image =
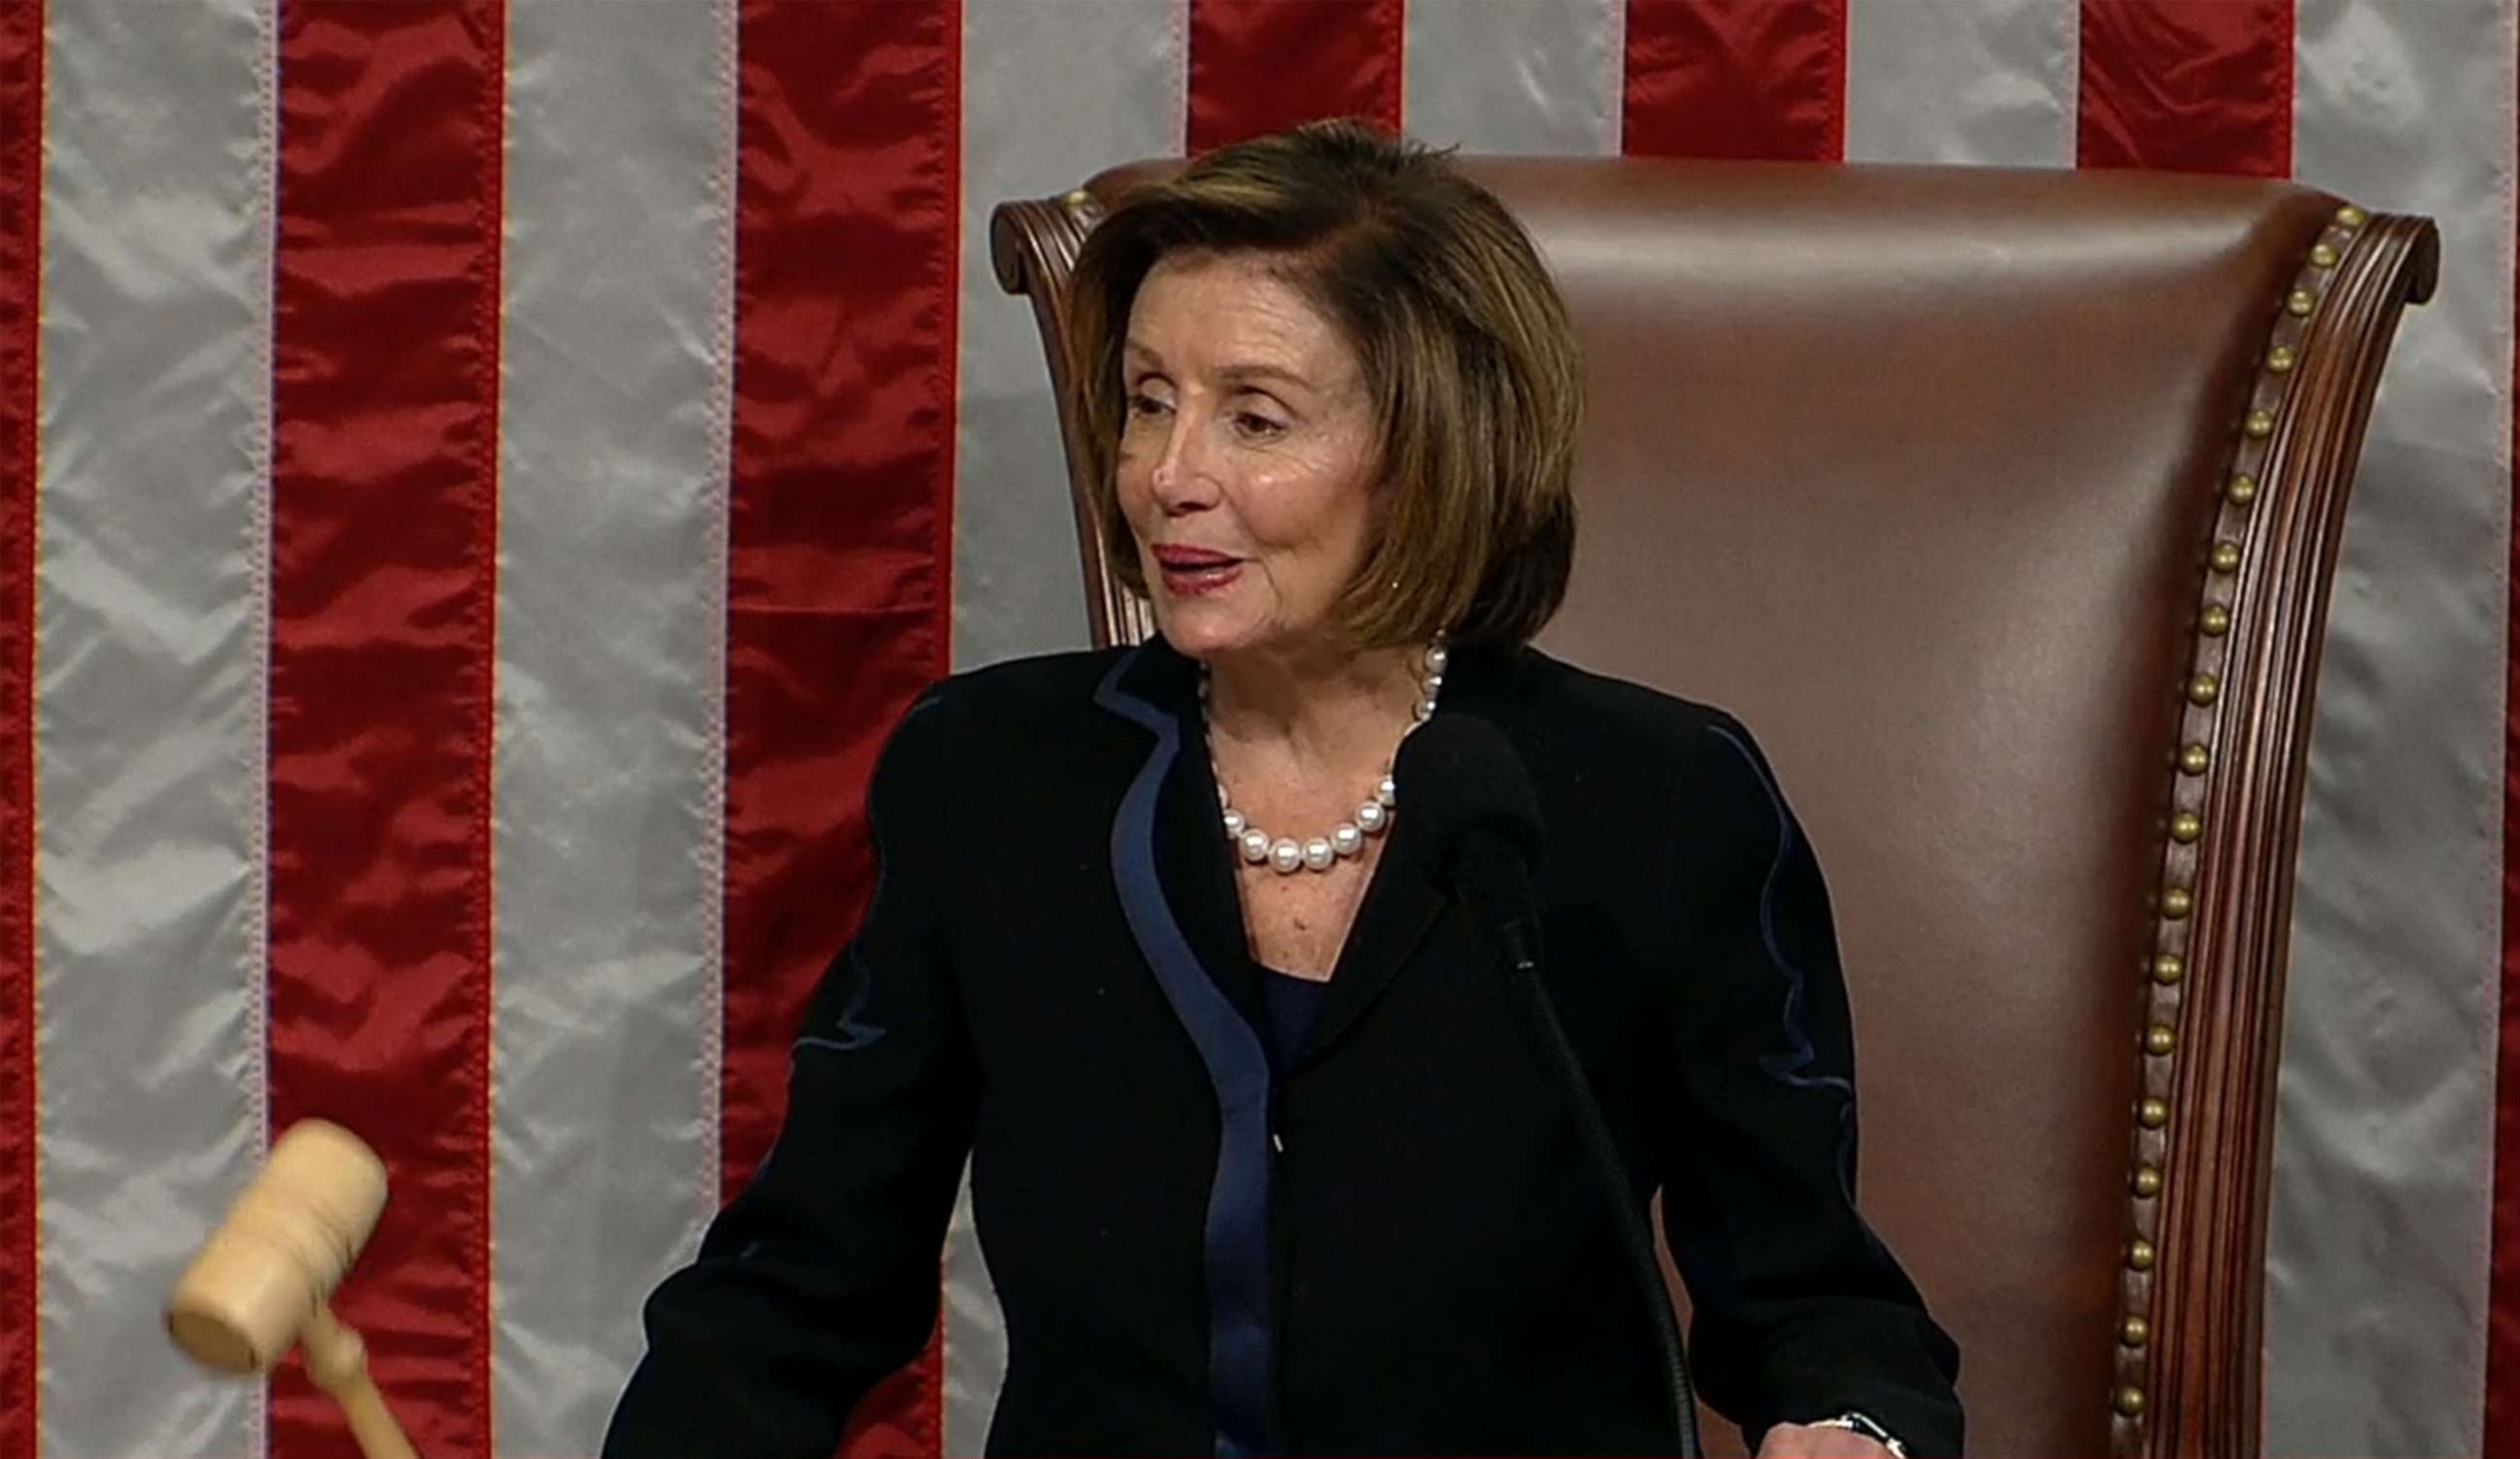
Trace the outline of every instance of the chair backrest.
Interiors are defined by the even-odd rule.
[[[2291,184],[2123,173],[1478,159],[1463,163],[1529,226],[1568,296],[1586,360],[1591,408],[1579,463],[1580,541],[1573,590],[1543,645],[1578,662],[1725,705],[1761,734],[1830,877],[1859,1032],[1866,1208],[1961,1344],[1973,1448],[1993,1454],[2256,1454],[2272,1089],[2311,697],[2344,505],[2380,369],[2402,306],[2430,295],[2438,247],[2426,220],[2370,215]],[[1062,287],[1076,247],[1105,206],[1174,161],[1116,168],[1066,197],[1001,207],[992,241],[1001,282],[1035,300],[1075,464]],[[1142,637],[1148,625],[1079,527],[1098,638]]]

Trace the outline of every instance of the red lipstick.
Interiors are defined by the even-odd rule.
[[[1156,546],[1150,551],[1160,570],[1167,592],[1177,597],[1195,597],[1218,591],[1229,585],[1239,575],[1242,560],[1210,549],[1174,545]]]

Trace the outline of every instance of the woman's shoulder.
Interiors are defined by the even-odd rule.
[[[1096,692],[1132,651],[1122,648],[1056,653],[1007,660],[955,672],[931,684],[906,710],[894,738],[928,743],[969,774],[983,774],[995,769],[1014,773],[1043,770],[1040,755],[1058,756],[1078,745],[1107,738],[1102,731],[1114,721],[1096,707]]]
[[[950,705],[956,717],[976,729],[1018,728],[1043,713],[1072,713],[1090,706],[1097,687],[1131,650],[1127,647],[1070,651],[1015,658],[958,671],[934,684],[927,697]]]
[[[1610,774],[1579,775],[1597,786],[1623,785],[1628,789],[1593,808],[1606,823],[1631,824],[1635,835],[1658,834],[1653,827],[1687,839],[1712,837],[1763,843],[1792,819],[1788,796],[1760,741],[1743,719],[1719,705],[1572,665],[1532,649],[1521,654],[1515,693],[1524,716],[1524,753]],[[1659,787],[1660,795],[1635,795],[1638,787]],[[1675,804],[1687,806],[1687,815],[1669,814]]]
[[[1557,761],[1559,776],[1583,786],[1584,823],[1617,828],[1609,843],[1631,846],[1667,843],[1677,856],[1698,867],[1728,864],[1763,876],[1781,849],[1803,841],[1789,799],[1757,737],[1740,717],[1721,706],[1571,665],[1527,650],[1517,687],[1529,741]],[[1570,765],[1585,769],[1567,778]]]
[[[1756,743],[1747,727],[1729,709],[1705,701],[1578,666],[1535,649],[1524,649],[1517,657],[1511,693],[1531,733],[1562,751],[1595,757],[1686,763],[1730,740],[1756,752]]]

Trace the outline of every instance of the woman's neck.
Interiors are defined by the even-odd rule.
[[[1401,648],[1351,653],[1326,649],[1296,655],[1259,651],[1219,657],[1210,661],[1207,710],[1212,747],[1284,758],[1294,766],[1327,771],[1350,771],[1360,764],[1387,764],[1403,732],[1412,722],[1420,691],[1420,651]]]

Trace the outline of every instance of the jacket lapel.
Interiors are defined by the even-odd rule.
[[[1180,746],[1158,794],[1154,830],[1154,863],[1161,893],[1186,944],[1208,978],[1254,1032],[1266,1026],[1257,972],[1249,956],[1231,850],[1225,844],[1203,717],[1197,710],[1197,666],[1157,638],[1142,647],[1118,684],[1124,692],[1176,726]]]
[[[1289,1065],[1307,1062],[1329,1048],[1378,997],[1414,954],[1447,903],[1434,849],[1414,834],[1408,816],[1396,816],[1342,949],[1314,1026]]]
[[[1203,716],[1197,710],[1197,666],[1157,638],[1145,645],[1120,676],[1118,688],[1178,725],[1180,751],[1165,779],[1158,804],[1154,850],[1162,892],[1184,938],[1215,986],[1255,1032],[1267,1026],[1258,971],[1249,954],[1233,852],[1223,836]],[[1356,1024],[1416,954],[1451,901],[1441,862],[1443,848],[1425,842],[1419,818],[1411,817],[1404,784],[1399,808],[1333,972],[1320,1014],[1303,1045],[1285,1061],[1291,1067],[1321,1056]],[[1512,700],[1506,688],[1515,650],[1456,650],[1438,713],[1510,714]]]
[[[1173,904],[1187,939],[1226,996],[1256,1031],[1268,1026],[1259,973],[1249,951],[1232,849],[1226,843],[1203,717],[1195,711],[1195,700],[1184,716],[1184,752],[1166,785],[1158,833],[1158,848],[1165,894]]]
[[[1400,785],[1399,804],[1377,865],[1338,959],[1320,1015],[1294,1064],[1323,1055],[1372,1005],[1418,952],[1452,901],[1443,862],[1445,848],[1427,841],[1423,817],[1409,813],[1409,786]],[[1439,700],[1438,714],[1469,713],[1492,717],[1511,711],[1512,699],[1505,690],[1517,650],[1455,649]]]
[[[1157,984],[1202,1060],[1218,1104],[1217,1156],[1203,1228],[1203,1262],[1209,1318],[1209,1383],[1217,1455],[1273,1452],[1274,1339],[1270,1252],[1272,1072],[1249,1008],[1230,1002],[1219,980],[1216,919],[1195,874],[1197,819],[1181,805],[1182,785],[1204,777],[1182,766],[1204,760],[1204,749],[1190,732],[1196,716],[1182,714],[1177,670],[1166,665],[1167,652],[1142,648],[1115,665],[1096,692],[1097,704],[1151,735],[1147,757],[1122,794],[1111,831],[1112,871],[1121,910]],[[1220,851],[1212,831],[1205,843],[1211,857]]]

